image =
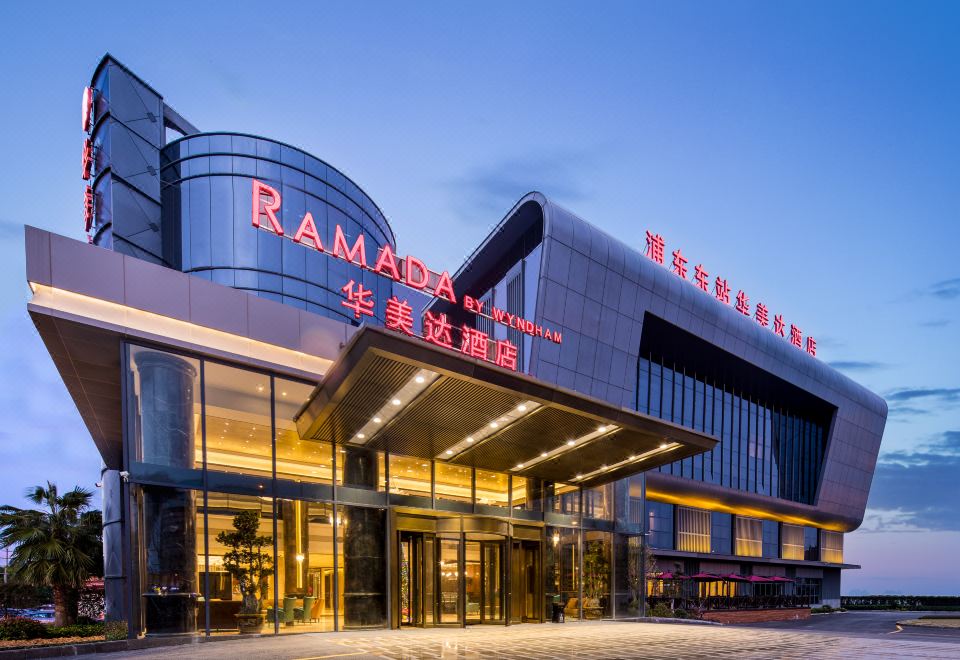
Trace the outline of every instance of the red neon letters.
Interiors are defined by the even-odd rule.
[[[664,256],[666,245],[664,238],[659,234],[646,230],[646,256],[654,262],[664,265]],[[725,304],[730,304],[731,289],[726,279],[718,276],[714,280],[713,294],[716,299]],[[670,268],[677,275],[687,281],[687,258],[683,256],[680,248],[672,251],[673,259]],[[702,264],[698,264],[694,270],[693,284],[702,291],[709,294],[710,288],[709,274]],[[742,289],[736,295],[735,310],[748,318],[751,314],[749,298]],[[769,309],[764,303],[757,303],[754,317],[758,325],[769,328]],[[791,324],[789,342],[799,348],[804,348],[802,332],[796,326]],[[784,338],[786,325],[782,315],[774,315],[774,321],[771,331]],[[807,335],[805,349],[811,356],[816,356],[816,340]]]
[[[358,234],[351,246],[341,225],[335,225],[333,242],[329,249],[325,247],[313,216],[308,211],[302,219],[296,233],[290,239],[294,242],[349,262],[412,288],[425,291],[456,305],[457,301],[452,278],[447,270],[437,274],[429,270],[424,262],[412,255],[400,259],[388,244],[381,248],[372,269],[368,265],[364,233]],[[286,236],[277,214],[282,206],[281,192],[266,183],[253,179],[252,184],[252,212],[251,219],[253,227],[269,231],[281,237]],[[484,311],[482,302],[466,295],[462,301],[465,310],[481,315],[535,337],[541,337],[561,344],[562,334],[496,308]],[[396,324],[396,329],[412,335],[412,324],[401,323],[403,316],[401,301],[387,300],[388,323]],[[356,293],[343,304],[353,310],[356,318],[361,314],[372,315],[363,310],[368,309]]]
[[[92,87],[85,87],[83,91],[82,104],[82,130],[85,132],[89,132],[92,125],[93,113],[94,91]]]
[[[284,231],[276,216],[276,211],[280,209],[281,205],[281,197],[279,191],[264,183],[254,179],[252,187],[252,225],[257,228],[261,228],[260,219],[261,214],[265,214],[271,225],[273,232],[280,236],[284,236]],[[268,197],[270,201],[264,204],[264,194]]]

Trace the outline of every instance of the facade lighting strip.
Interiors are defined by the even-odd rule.
[[[392,394],[376,413],[350,438],[349,444],[364,445],[371,441],[376,435],[381,430],[403,412],[408,405],[418,397],[440,377],[438,373],[425,369],[419,369],[402,387]]]
[[[453,446],[436,455],[435,459],[449,460],[463,452],[476,446],[496,434],[504,431],[513,424],[542,408],[542,404],[528,400],[520,403],[509,411],[488,423]]]
[[[598,469],[586,474],[577,474],[573,481],[581,481],[586,480],[607,472],[618,469],[627,465],[639,463],[651,457],[669,452],[680,447],[680,443],[673,442],[671,443],[663,443],[657,448],[638,455],[631,456],[624,460],[609,466],[604,465]]]
[[[611,435],[620,430],[619,427],[612,425],[600,425],[595,430],[578,437],[567,440],[564,444],[549,451],[542,452],[536,457],[517,465],[509,471],[513,472],[517,472],[531,467],[582,447],[586,444],[603,437]]]

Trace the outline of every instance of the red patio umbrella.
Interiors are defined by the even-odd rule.
[[[723,579],[720,576],[709,573],[701,572],[690,576],[690,579],[698,580],[711,581],[719,580]]]
[[[672,572],[665,572],[660,574],[652,573],[647,574],[648,579],[660,579],[664,580],[673,579],[687,579],[690,577],[685,575],[676,574]]]
[[[751,575],[746,578],[747,581],[751,583],[765,583],[776,582],[772,579],[764,576]]]
[[[781,576],[769,576],[768,580],[773,582],[790,583],[795,582],[795,580]]]
[[[721,579],[729,581],[744,582],[748,582],[749,580],[748,578],[740,575],[731,573],[732,574],[728,574],[720,576],[720,580]]]

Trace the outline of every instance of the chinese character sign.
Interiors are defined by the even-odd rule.
[[[494,340],[486,333],[465,324],[458,330],[460,334],[459,350],[463,355],[515,371],[519,369],[519,352],[517,346],[507,340]],[[412,337],[416,336],[412,308],[408,301],[393,295],[385,301],[385,328]],[[421,338],[425,341],[449,349],[457,350],[453,336],[454,328],[446,314],[426,311],[423,318],[423,332]],[[374,316],[375,302],[372,291],[351,279],[341,290],[345,295],[342,305],[353,311],[354,318],[359,319],[363,316]]]
[[[662,235],[646,230],[646,242],[645,253],[646,257],[658,264],[667,266],[675,275],[688,282],[688,260],[679,248],[671,251],[673,261],[665,265],[665,255],[667,251],[666,241]],[[694,266],[692,284],[705,293],[712,294],[719,302],[731,305],[731,286],[726,278],[715,276],[711,286],[710,274],[702,264]],[[766,304],[758,302],[754,306],[753,317],[757,324],[770,330],[781,337],[787,337],[787,326],[782,314],[773,315],[773,325],[770,325],[770,311]],[[801,330],[794,324],[790,324],[788,341],[796,347],[805,350],[810,356],[816,356],[816,340],[812,337],[807,335],[805,344]],[[748,294],[742,289],[737,291],[733,305],[736,311],[746,317],[751,318],[751,305]]]

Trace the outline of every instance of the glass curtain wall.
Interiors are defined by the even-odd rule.
[[[755,493],[806,503],[813,503],[825,449],[826,428],[823,423],[780,408],[770,402],[752,400],[717,383],[709,383],[675,365],[661,364],[648,357],[639,359],[637,409],[643,412],[717,436],[722,441],[710,452],[659,467],[662,472]]]

